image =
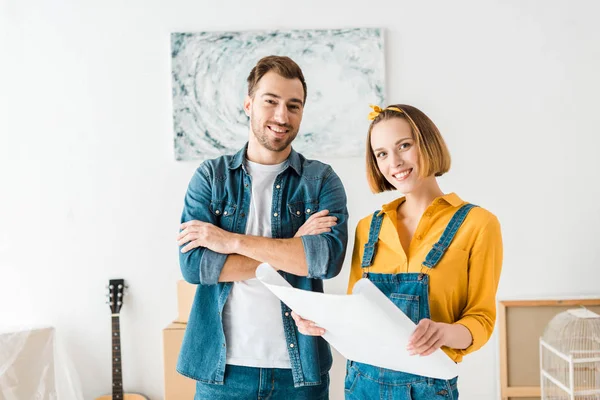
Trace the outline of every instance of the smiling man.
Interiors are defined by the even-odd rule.
[[[342,183],[331,167],[318,161],[309,160],[293,150],[291,145],[299,130],[306,100],[306,84],[300,67],[288,57],[270,56],[260,60],[248,75],[248,93],[243,107],[250,120],[249,141],[238,153],[203,162],[193,176],[187,190],[178,241],[180,248],[180,266],[184,279],[198,286],[176,369],[182,374],[196,380],[196,399],[328,399],[329,375],[332,359],[328,344],[320,337],[300,335],[291,316],[291,310],[263,286],[255,277],[256,267],[263,262],[270,263],[295,288],[323,292],[322,279],[335,277],[342,267],[347,243],[347,219],[346,196]]]

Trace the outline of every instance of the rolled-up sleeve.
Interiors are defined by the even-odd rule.
[[[179,252],[179,258],[181,271],[184,279],[193,284],[212,285],[217,283],[227,257],[226,254],[217,253],[209,249],[203,247],[199,247],[185,253]],[[210,174],[210,170],[206,163],[203,163],[196,171],[190,182],[185,196],[183,212],[181,218],[181,223],[196,220],[211,223],[217,225],[216,217],[210,210],[210,204],[212,193]],[[180,246],[180,250],[186,245]]]
[[[479,349],[487,342],[493,331],[496,318],[496,294],[501,272],[503,256],[503,248],[500,224],[496,217],[492,216],[476,239],[469,258],[468,291],[467,302],[461,317],[456,323],[465,326],[471,333],[473,340],[471,345],[463,350],[456,350],[459,354],[464,355]]]
[[[337,276],[341,270],[345,256],[348,238],[347,222],[348,222],[347,200],[345,191],[342,182],[334,171],[329,167],[329,175],[325,178],[323,186],[319,196],[319,210],[329,210],[329,215],[337,217],[337,224],[332,227],[330,232],[323,233],[318,235],[306,235],[301,237],[308,267],[308,278],[323,279],[328,279]]]

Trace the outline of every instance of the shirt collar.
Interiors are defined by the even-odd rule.
[[[287,160],[288,160],[288,165],[300,176],[302,172],[302,162],[299,154],[292,148]],[[235,154],[231,160],[229,165],[229,169],[236,169],[242,167],[246,154],[248,145],[248,141],[244,147]]]
[[[453,192],[437,198],[436,198],[432,204],[437,201],[441,202],[445,202],[453,207],[457,207],[461,206],[464,202],[456,193]],[[382,206],[382,211],[387,212],[395,210],[406,200],[404,196]]]
[[[444,200],[453,207],[457,207],[461,206],[464,202],[456,193],[453,192],[448,194],[441,197]]]

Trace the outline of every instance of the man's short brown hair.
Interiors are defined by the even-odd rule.
[[[369,128],[366,145],[366,156],[367,178],[370,187],[373,193],[377,193],[385,191],[396,190],[394,186],[387,181],[380,171],[378,167],[376,158],[371,147],[371,135],[373,127],[380,122],[394,118],[398,118],[405,119],[411,127],[412,134],[419,153],[419,168],[421,177],[427,177],[431,175],[440,176],[449,171],[451,163],[451,158],[445,142],[438,129],[431,119],[424,113],[415,107],[407,105],[397,104],[389,106],[378,115],[372,122]],[[391,110],[388,108],[396,108],[401,111]]]
[[[271,55],[260,59],[256,65],[251,71],[247,79],[248,87],[248,96],[253,97],[257,85],[261,78],[269,71],[273,71],[284,78],[289,79],[299,79],[303,87],[304,93],[303,103],[306,103],[307,88],[303,73],[298,64],[288,57]]]

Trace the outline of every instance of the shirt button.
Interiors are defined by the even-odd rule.
[[[275,213],[273,214],[275,218],[276,217],[278,216],[278,213]]]
[[[241,214],[241,217],[245,217],[245,213],[243,211]]]
[[[426,217],[430,217],[431,216],[431,212],[426,212],[425,215]]]
[[[306,213],[310,213],[311,211],[311,210],[309,207],[306,211]]]
[[[296,214],[299,215],[302,213],[300,211],[296,211]]]
[[[294,346],[293,342],[292,344],[289,345],[290,348],[293,348]]]
[[[280,185],[276,185],[276,189],[280,189]]]
[[[422,238],[422,236],[421,235],[417,235],[416,238],[417,240],[421,240]]]
[[[438,199],[437,203],[438,201],[438,204],[441,204],[445,201],[441,199]]]
[[[228,215],[228,212],[226,211],[225,210],[224,215]]]
[[[288,317],[290,315],[289,312],[285,312],[285,316]]]
[[[217,215],[220,214],[220,210],[216,210],[215,212]]]

